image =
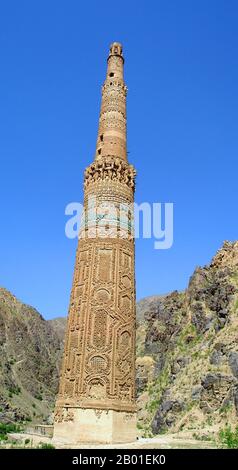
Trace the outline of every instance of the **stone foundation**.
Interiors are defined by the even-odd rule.
[[[70,421],[55,422],[53,438],[56,441],[68,444],[91,443],[121,443],[132,442],[136,440],[137,433],[136,424],[136,413],[130,413],[122,411],[75,408],[71,410],[74,411],[74,419]]]

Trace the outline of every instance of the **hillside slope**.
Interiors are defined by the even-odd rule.
[[[238,407],[238,242],[233,243],[225,242],[221,250],[217,252],[210,265],[196,269],[185,292],[174,292],[157,300],[152,304],[145,305],[144,317],[139,321],[137,331],[137,381],[139,416],[139,427],[145,435],[151,432],[155,434],[168,430],[175,431],[186,429],[199,429],[209,425],[220,425],[237,421]]]
[[[50,414],[53,404],[58,385],[59,369],[59,363],[61,358],[62,342],[50,323],[45,320],[35,309],[18,301],[7,289],[0,288],[0,421],[43,421]]]

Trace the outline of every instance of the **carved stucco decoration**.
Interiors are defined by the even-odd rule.
[[[90,225],[88,215],[81,230],[77,249],[73,283],[71,294],[60,385],[55,414],[55,420],[59,422],[73,419],[71,407],[92,408],[96,410],[115,410],[128,412],[128,420],[135,409],[135,284],[134,261],[134,243],[133,234],[121,239],[119,233],[114,237],[103,238],[98,237],[90,238],[88,231]],[[85,171],[84,186],[85,191],[84,206],[88,209],[90,197],[94,195],[97,204],[112,202],[117,208],[122,204],[132,204],[134,200],[135,180],[135,169],[127,162],[126,139],[126,88],[123,77],[123,60],[121,45],[111,47],[108,63],[107,77],[102,89],[102,100],[95,160]]]

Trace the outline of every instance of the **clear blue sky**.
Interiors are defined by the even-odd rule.
[[[124,46],[126,82],[128,86],[128,146],[130,160],[138,170],[136,198],[137,202],[148,201],[174,202],[175,218],[174,244],[171,250],[154,251],[153,240],[138,240],[136,250],[137,298],[184,288],[196,265],[207,264],[225,239],[237,239],[238,119],[238,3],[234,0],[210,0],[98,1],[10,0],[0,4],[0,143],[1,175],[0,186],[1,208],[0,285],[6,287],[22,300],[34,306],[47,318],[66,314],[72,279],[76,241],[65,238],[64,227],[67,217],[63,214],[67,202],[82,200],[83,169],[92,161],[95,147],[100,101],[100,88],[105,76],[108,47],[112,41],[121,41]]]

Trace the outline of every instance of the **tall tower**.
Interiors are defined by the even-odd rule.
[[[95,160],[85,171],[84,186],[84,215],[80,231],[70,303],[60,386],[55,409],[54,438],[72,442],[127,442],[136,439],[135,373],[135,293],[134,260],[133,212],[135,169],[127,162],[126,129],[126,88],[123,76],[124,61],[121,44],[113,43],[110,48],[106,79],[102,88],[102,97]]]

